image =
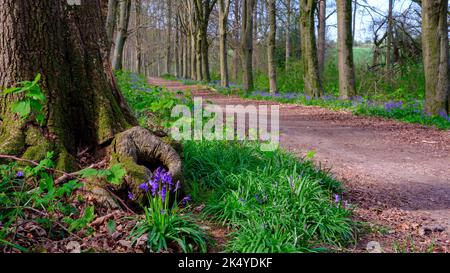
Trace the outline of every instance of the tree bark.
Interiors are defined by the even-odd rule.
[[[443,113],[450,113],[449,90],[449,69],[448,65],[449,57],[447,11],[448,13],[448,0],[422,0],[422,35],[423,59],[425,72],[426,86],[426,98],[425,111],[430,114],[437,115]]]
[[[66,1],[47,1],[43,0],[29,1],[5,0],[0,5],[0,60],[0,86],[4,88],[9,87],[20,81],[33,79],[38,72],[42,74],[41,87],[46,96],[47,100],[44,106],[45,124],[41,126],[31,119],[22,120],[10,111],[11,104],[21,98],[20,95],[7,95],[0,99],[1,120],[0,131],[0,153],[16,155],[32,160],[42,160],[48,151],[54,151],[57,162],[57,168],[61,170],[71,170],[76,168],[75,156],[79,148],[91,147],[95,148],[110,142],[116,134],[137,123],[117,88],[108,58],[108,45],[99,6],[97,1],[89,2],[83,1],[81,6],[68,6]]]
[[[267,3],[268,7],[269,21],[268,47],[268,66],[269,84],[271,93],[277,93],[276,72],[275,50],[276,42],[276,0],[268,0]]]
[[[322,92],[322,88],[319,71],[318,64],[316,44],[315,39],[314,12],[316,5],[316,1],[312,0],[301,0],[300,7],[300,25],[302,36],[301,42],[302,48],[302,55],[304,71],[304,84],[305,94],[316,98],[321,96]]]
[[[135,20],[136,36],[136,64],[135,71],[140,74],[142,73],[142,45],[141,16],[142,16],[141,12],[142,8],[141,4],[141,0],[136,0],[135,2],[136,16]]]
[[[287,12],[286,24],[285,29],[285,37],[286,41],[285,46],[285,71],[288,72],[289,68],[290,59],[292,54],[291,51],[291,44],[290,29],[291,25],[292,7],[291,0],[286,0]]]
[[[117,71],[123,69],[123,53],[126,41],[128,37],[128,29],[130,14],[131,4],[131,0],[122,0],[120,3],[120,11],[119,24],[118,31],[115,44],[113,59],[112,64],[113,62],[113,69]]]
[[[393,36],[393,0],[389,0],[388,17],[387,19],[388,23],[387,37],[386,50],[386,67],[385,65],[386,71],[386,77],[390,78],[390,72],[392,64],[391,63],[391,58],[392,54],[391,52]]]
[[[254,89],[253,82],[253,26],[253,15],[255,4],[255,0],[243,0],[242,5],[242,18],[241,41],[241,52],[243,72],[243,89],[246,91],[250,91]]]
[[[172,0],[167,0],[167,23],[166,44],[166,72],[167,74],[171,74],[172,54],[172,26]]]
[[[227,50],[227,30],[229,10],[231,1],[229,0],[219,0],[219,41],[219,54],[220,64],[221,86],[224,87],[228,87],[229,85],[228,63]]]
[[[116,21],[117,8],[118,0],[109,0],[108,3],[108,10],[106,22],[106,29],[108,45],[109,45],[108,50],[112,47],[113,42],[113,38]]]
[[[355,82],[355,77],[353,57],[353,47],[352,24],[352,0],[337,0],[336,7],[337,5],[338,29],[338,66],[339,76],[340,98],[343,99],[348,99],[356,95]]]
[[[319,71],[322,76],[323,74],[325,62],[326,46],[326,0],[319,0],[319,6],[318,27],[318,47],[317,45],[318,57]]]

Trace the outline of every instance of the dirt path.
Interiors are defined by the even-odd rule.
[[[432,247],[436,251],[450,251],[450,131],[441,131],[414,125],[376,118],[364,117],[357,117],[346,111],[337,112],[317,107],[310,107],[288,104],[280,104],[280,113],[281,145],[286,149],[300,156],[311,150],[316,151],[316,162],[330,169],[335,176],[343,181],[347,191],[347,199],[357,207],[355,217],[361,221],[371,223],[363,226],[371,227],[371,233],[362,237],[356,247],[356,251],[364,249],[369,241],[379,241],[385,251],[425,251]],[[185,86],[178,82],[164,80],[157,78],[150,78],[151,85],[165,86],[172,90],[192,90],[193,96],[200,96],[218,105],[247,104],[278,104],[273,102],[248,100],[233,96],[225,96],[194,86]]]

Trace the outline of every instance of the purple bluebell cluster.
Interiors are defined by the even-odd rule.
[[[262,197],[261,197],[257,194],[254,195],[254,196],[256,200],[259,204],[260,205],[262,205],[266,203],[267,201],[268,200],[266,195],[265,195]]]
[[[23,178],[24,177],[24,173],[22,171],[18,171],[20,172],[17,172],[16,177],[19,178]]]
[[[450,113],[448,116],[445,110],[441,110],[443,111],[440,111],[439,116],[443,118],[444,119],[445,119],[450,122]]]
[[[189,195],[185,197],[184,197],[181,202],[183,206],[186,206],[188,203],[189,202],[191,201],[191,197]]]
[[[402,101],[394,101],[390,102],[386,102],[384,107],[386,111],[391,112],[392,110],[399,109],[403,108],[404,104]]]
[[[145,192],[151,192],[153,197],[160,196],[163,201],[166,199],[167,195],[171,192],[177,192],[180,188],[180,183],[179,181],[175,183],[173,181],[172,175],[167,171],[160,167],[155,172],[153,178],[146,182],[141,184],[139,188]]]
[[[297,99],[301,97],[301,94],[299,93],[273,93],[262,91],[256,91],[252,93],[252,96],[258,97],[269,98],[288,99]]]

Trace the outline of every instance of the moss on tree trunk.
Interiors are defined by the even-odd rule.
[[[20,81],[33,79],[37,73],[42,73],[41,87],[47,99],[44,109],[45,125],[41,127],[31,120],[22,120],[11,111],[11,104],[21,98],[17,95],[7,95],[1,97],[0,153],[18,155],[31,160],[42,160],[48,151],[55,151],[58,167],[63,170],[74,170],[75,157],[78,149],[87,147],[96,148],[109,143],[115,135],[131,127],[136,123],[115,83],[114,77],[108,61],[108,54],[106,38],[99,6],[97,1],[83,1],[81,6],[70,6],[64,1],[26,1],[4,0],[0,5],[0,19],[2,30],[0,44],[0,84],[1,89],[9,87]]]

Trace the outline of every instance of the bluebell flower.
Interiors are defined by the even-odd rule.
[[[166,187],[167,186],[163,186],[160,193],[161,198],[163,202],[165,201],[167,192]]]
[[[186,206],[188,202],[192,201],[191,200],[191,198],[189,195],[185,197],[182,199],[182,202],[183,206]]]
[[[176,186],[175,184],[174,192],[176,192],[181,188],[181,184],[180,181],[177,181]]]
[[[148,183],[142,183],[139,187],[140,189],[146,192],[150,191],[149,190],[149,186]]]
[[[23,178],[24,177],[24,173],[22,171],[18,171],[16,175],[17,178]]]
[[[341,202],[341,198],[338,194],[334,194],[335,202],[336,203],[340,203]]]
[[[134,196],[132,192],[128,192],[128,199],[130,200],[134,200]]]

